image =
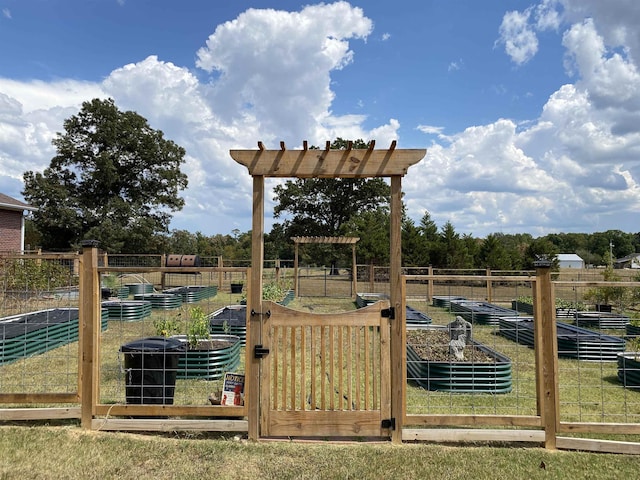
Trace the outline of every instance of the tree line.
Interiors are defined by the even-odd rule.
[[[137,112],[121,112],[112,99],[84,102],[79,113],[64,121],[64,129],[52,141],[57,153],[43,172],[25,171],[23,194],[27,202],[39,208],[26,223],[25,244],[51,251],[77,250],[83,239],[96,239],[108,253],[195,254],[205,257],[221,256],[231,260],[249,260],[251,255],[251,232],[234,231],[211,236],[182,230],[168,230],[172,214],[182,208],[185,202],[179,194],[188,186],[187,176],[181,171],[186,151],[154,129]],[[275,187],[274,217],[279,220],[265,236],[264,255],[266,259],[293,259],[294,253],[293,236],[346,236],[360,238],[355,247],[359,264],[387,265],[389,261],[389,185],[381,178],[355,179],[292,179]],[[529,269],[540,255],[551,257],[559,253],[577,253],[589,265],[605,265],[614,259],[640,251],[640,233],[627,233],[617,230],[593,233],[555,233],[536,238],[528,234],[493,233],[484,238],[458,233],[450,221],[438,227],[427,211],[417,224],[404,214],[402,222],[402,262],[404,266],[432,266],[438,268],[487,268],[503,270]],[[299,250],[303,264],[351,266],[351,248],[344,245],[310,244]],[[332,149],[367,148],[369,144],[361,139],[351,141],[338,138],[331,143]]]

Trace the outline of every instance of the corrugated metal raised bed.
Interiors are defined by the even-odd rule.
[[[79,316],[77,308],[56,308],[11,316],[0,319],[0,364],[10,363],[18,359],[43,353],[58,347],[78,340],[79,330],[78,320]],[[102,311],[101,326],[102,330],[106,330],[108,323],[108,318],[106,311]]]
[[[145,300],[150,302],[152,309],[158,309],[167,310],[179,308],[183,303],[181,295],[174,294],[158,293],[153,293],[149,294],[138,294],[134,295],[134,300]]]
[[[377,293],[358,293],[356,296],[356,305],[359,309],[375,303],[381,300],[389,300],[389,296],[387,294]]]
[[[640,325],[635,325],[631,323],[629,323],[625,325],[625,332],[628,337],[632,337],[632,338],[640,336]]]
[[[206,286],[199,285],[195,286],[185,286],[168,289],[163,291],[164,294],[168,294],[181,295],[184,303],[196,303],[207,298],[214,297],[217,293],[217,286]]]
[[[432,323],[432,318],[424,313],[409,306],[406,306],[405,310],[406,322],[406,326],[408,329],[421,328]]]
[[[456,296],[434,296],[432,300],[434,306],[449,309],[451,308],[451,302],[457,300],[466,300],[466,297]]]
[[[179,356],[176,378],[181,379],[187,379],[196,378],[206,380],[214,380],[222,378],[226,372],[234,371],[240,362],[240,347],[241,345],[239,337],[232,335],[210,335],[209,340],[204,340],[199,343],[197,348],[188,347],[186,351]],[[179,335],[171,337],[186,343],[188,338],[184,335]]]
[[[229,305],[214,312],[210,317],[210,332],[213,334],[229,334],[239,337],[241,345],[246,345],[246,305]]]
[[[626,344],[623,339],[561,322],[557,322],[558,356],[587,361],[616,361],[618,353],[624,352]],[[532,317],[500,318],[498,334],[518,343],[532,347],[534,343],[534,326]]]
[[[629,316],[608,312],[599,312],[581,311],[576,313],[575,322],[577,326],[581,327],[599,329],[625,329],[626,325],[630,322]]]
[[[640,388],[640,352],[624,352],[617,355],[617,364],[618,368],[617,373],[617,377],[624,387],[631,388]]]
[[[126,300],[122,301],[112,301],[102,302],[102,308],[108,310],[108,318],[112,320],[131,321],[136,321],[141,320],[151,314],[152,307],[151,302],[138,300]]]
[[[411,330],[407,336],[407,380],[415,382],[424,388],[434,391],[443,391],[463,393],[509,393],[512,389],[512,369],[511,360],[504,355],[478,342],[472,341],[465,347],[466,355],[469,360],[456,360],[448,355],[448,344],[441,341],[434,345],[417,344],[424,341],[413,337],[413,335],[422,335],[420,330]],[[446,353],[442,354],[435,353],[435,349],[446,349]],[[424,329],[423,332],[435,331],[443,329]],[[431,360],[430,355],[439,359]],[[440,359],[444,356],[450,359]],[[469,353],[472,348],[475,352]]]
[[[133,295],[147,293],[154,293],[154,285],[150,283],[132,283],[124,285],[128,288],[128,294]]]
[[[531,303],[519,300],[512,300],[512,309],[520,313],[525,313],[529,315],[533,315],[533,304]],[[556,318],[569,319],[574,319],[576,315],[576,308],[568,308],[556,307]]]
[[[451,311],[461,316],[466,320],[474,324],[497,325],[500,318],[518,316],[518,314],[515,310],[509,309],[486,302],[465,300],[452,300],[450,303],[451,307]]]
[[[407,328],[420,328],[426,325],[430,325],[432,321],[431,317],[420,311],[410,306],[406,306],[405,311],[406,324]],[[380,300],[388,300],[389,298],[387,294],[369,293],[359,293],[356,297],[356,304],[358,308],[362,308],[372,304]]]

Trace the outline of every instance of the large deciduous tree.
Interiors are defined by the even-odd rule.
[[[346,233],[348,223],[357,216],[383,209],[387,209],[390,196],[390,186],[381,178],[312,178],[289,180],[274,188],[275,200],[274,216],[278,218],[285,213],[291,216],[283,223],[288,236],[338,236]],[[339,251],[331,246],[310,245],[305,251],[311,261],[321,262],[324,255],[333,257],[332,264],[337,257],[347,257],[349,252],[343,248]],[[331,149],[345,149],[349,142],[338,137],[331,145]],[[368,144],[360,139],[352,142],[352,148],[357,149],[367,148]]]
[[[82,239],[96,239],[101,241],[101,247],[108,251],[127,253],[149,251],[156,234],[168,231],[171,213],[180,210],[185,203],[178,193],[187,186],[187,177],[179,170],[184,161],[185,150],[163,136],[163,132],[150,127],[146,119],[132,111],[120,111],[112,99],[84,102],[81,111],[64,121],[64,133],[58,133],[52,142],[58,151],[42,174],[27,170],[24,174],[24,198],[39,209],[33,216],[45,249],[58,250],[76,247]]]

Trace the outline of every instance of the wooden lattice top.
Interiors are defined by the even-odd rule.
[[[320,244],[318,243],[327,244],[353,244],[357,243],[361,239],[358,237],[341,237],[319,236],[304,236],[300,237],[291,237],[295,244],[307,244],[311,243]]]
[[[308,149],[307,141],[303,141],[303,150],[287,150],[284,142],[280,142],[280,150],[266,150],[262,142],[258,142],[258,150],[230,150],[231,157],[237,162],[247,167],[251,176],[309,178],[356,178],[379,177],[404,176],[410,166],[420,161],[426,154],[426,149],[396,149],[396,141],[393,141],[388,149],[374,149],[375,141],[370,141],[368,149],[352,149],[350,141],[346,149],[330,149],[330,142],[326,142],[325,149]]]

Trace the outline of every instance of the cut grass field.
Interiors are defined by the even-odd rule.
[[[636,479],[640,466],[640,457],[632,456],[575,452],[555,452],[537,448],[520,448],[516,445],[492,446],[473,444],[452,446],[436,444],[406,444],[398,446],[387,443],[351,443],[268,441],[255,442],[202,435],[155,434],[151,435],[83,431],[74,426],[39,426],[35,428],[0,426],[0,479],[7,479],[138,479],[154,478],[173,479],[310,479],[381,479],[385,478],[410,479],[540,479]]]

